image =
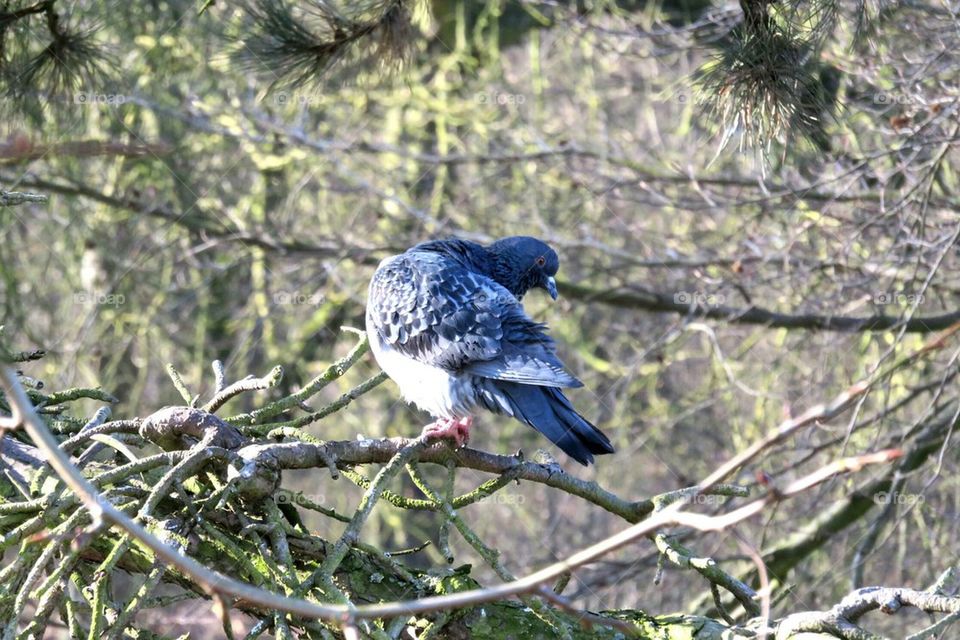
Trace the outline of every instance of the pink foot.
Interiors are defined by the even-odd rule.
[[[463,447],[469,440],[469,431],[472,425],[473,419],[471,416],[458,419],[450,418],[441,418],[424,428],[424,433],[429,438],[449,438],[455,441],[457,448]]]

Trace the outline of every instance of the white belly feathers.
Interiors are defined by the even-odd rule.
[[[455,376],[438,367],[419,362],[398,352],[381,340],[377,332],[368,322],[367,331],[373,355],[380,366],[398,386],[404,399],[437,418],[459,418],[468,416],[476,405],[471,375]]]

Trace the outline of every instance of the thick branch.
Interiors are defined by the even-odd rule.
[[[637,522],[654,511],[657,502],[654,498],[632,502],[623,499],[604,489],[594,482],[582,480],[563,471],[559,466],[525,461],[520,456],[504,456],[466,448],[454,450],[444,443],[436,443],[423,449],[417,458],[420,462],[443,464],[452,459],[457,466],[538,483],[559,489],[587,500],[631,522]],[[399,437],[391,438],[337,441],[318,443],[297,442],[262,444],[253,444],[239,450],[238,454],[247,463],[248,473],[253,474],[259,469],[298,469],[326,467],[329,460],[333,460],[342,468],[363,464],[384,464],[415,440]],[[719,488],[736,492],[736,488],[724,486]]]
[[[887,614],[895,613],[904,607],[913,607],[928,613],[960,613],[960,598],[946,596],[932,592],[905,588],[867,587],[853,592],[828,611],[820,612],[806,612],[791,615],[782,620],[777,629],[777,638],[788,638],[793,634],[801,632],[823,632],[830,633],[846,640],[872,640],[883,638],[861,628],[855,622],[869,611],[879,610]]]

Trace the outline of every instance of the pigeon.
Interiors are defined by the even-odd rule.
[[[381,261],[370,282],[366,315],[366,329],[373,354],[383,370],[397,383],[404,399],[432,415],[436,421],[426,427],[429,437],[451,437],[460,447],[468,440],[474,410],[480,408],[512,417],[536,429],[579,463],[587,466],[597,455],[615,452],[609,438],[576,411],[561,389],[584,386],[561,362],[545,324],[534,321],[525,312],[520,300],[532,288],[542,288],[555,300],[559,295],[554,277],[559,267],[558,254],[545,243],[533,237],[516,236],[500,239],[487,246],[460,239],[429,240]]]

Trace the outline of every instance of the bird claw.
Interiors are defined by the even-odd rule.
[[[445,438],[452,439],[455,443],[457,448],[463,447],[469,440],[469,431],[473,421],[472,417],[468,416],[460,419],[450,418],[442,418],[429,425],[424,428],[424,434],[430,439],[436,439]]]

